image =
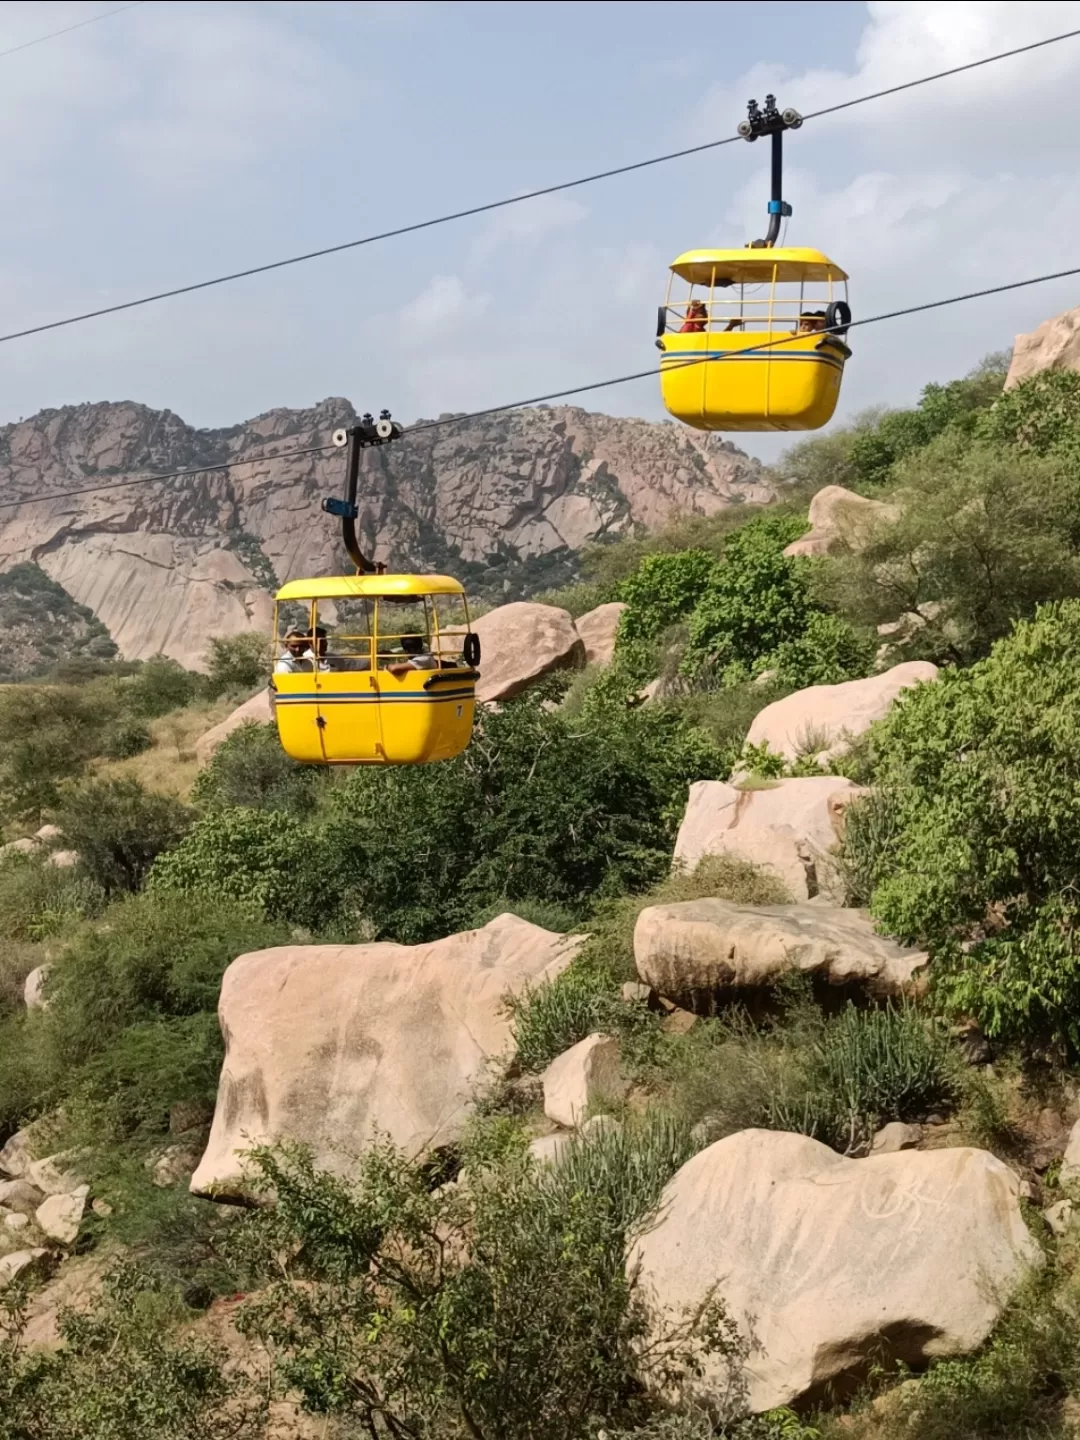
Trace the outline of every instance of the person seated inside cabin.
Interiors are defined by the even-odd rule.
[[[278,674],[309,673],[313,667],[305,658],[310,652],[310,635],[291,625],[283,637],[284,648],[274,667],[274,672]]]
[[[685,318],[679,333],[701,333],[706,330],[708,321],[708,313],[704,303],[697,301],[691,301],[687,306]]]
[[[801,334],[820,332],[827,330],[826,315],[824,311],[801,312],[799,319],[796,333]]]
[[[327,630],[323,627],[316,625],[314,635],[314,645],[310,645],[310,636],[303,637],[308,642],[308,647],[303,654],[306,669],[313,669],[322,672],[330,670],[331,665],[327,658]]]
[[[419,635],[407,635],[402,637],[401,647],[407,658],[393,663],[387,666],[388,672],[400,677],[412,670],[426,670],[439,668],[439,660],[429,651],[423,638]]]

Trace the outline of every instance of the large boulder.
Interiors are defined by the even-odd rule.
[[[196,743],[196,756],[199,764],[205,766],[219,746],[237,729],[247,723],[268,724],[274,721],[272,692],[265,686],[217,725],[203,734]]]
[[[865,546],[875,526],[895,518],[898,513],[896,507],[861,496],[839,485],[830,485],[817,492],[810,503],[808,516],[811,528],[805,535],[790,543],[783,552],[787,556],[817,556],[830,554],[842,549],[857,550]]]
[[[840,826],[845,806],[862,791],[845,777],[816,776],[785,779],[765,788],[740,789],[722,781],[702,781],[691,784],[687,806],[675,843],[674,864],[692,871],[705,856],[736,855],[776,874],[794,900],[808,900],[822,892],[839,894],[833,852],[841,836]]]
[[[620,620],[627,607],[624,602],[615,601],[598,606],[575,621],[575,627],[585,646],[585,661],[590,664],[609,664],[613,657]]]
[[[25,1177],[33,1160],[33,1140],[31,1128],[27,1127],[11,1136],[0,1150],[0,1177],[16,1179]]]
[[[891,1358],[911,1364],[973,1352],[987,1337],[1016,1286],[1041,1257],[1019,1211],[1019,1180],[1002,1162],[981,1149],[957,1148],[846,1159],[809,1137],[750,1129],[716,1142],[684,1165],[663,1193],[657,1225],[634,1245],[628,1260],[630,1274],[637,1272],[656,1327],[680,1320],[688,1308],[700,1306],[714,1289],[745,1336],[755,1341],[743,1371],[752,1413],[792,1404],[810,1404],[854,1386],[873,1364]],[[707,1407],[721,1408],[729,1397],[727,1365],[715,1355],[702,1353],[695,1398]]]
[[[747,746],[768,745],[769,750],[792,762],[801,754],[813,754],[825,760],[842,752],[846,744],[866,731],[872,724],[886,715],[899,694],[909,687],[937,679],[937,666],[925,661],[913,661],[898,665],[880,674],[839,684],[808,687],[767,706],[754,718],[746,738]]]
[[[43,1247],[15,1252],[0,1256],[0,1290],[16,1279],[23,1278],[29,1279],[31,1275],[43,1273],[48,1263],[48,1253]]]
[[[900,995],[911,989],[917,972],[926,962],[926,953],[903,947],[876,934],[871,919],[861,911],[813,903],[766,906],[745,906],[718,899],[703,899],[648,907],[639,914],[634,933],[634,956],[639,977],[661,995],[689,1009],[707,1010],[726,995],[744,988],[767,986],[786,974],[799,972],[819,977],[830,984],[859,986],[874,995]]]
[[[480,638],[481,648],[480,678],[476,692],[478,701],[493,702],[511,698],[551,671],[585,665],[586,646],[568,612],[560,608],[528,602],[515,602],[497,608],[478,618],[472,628]]]
[[[458,1138],[474,1091],[490,1060],[511,1047],[511,1031],[504,998],[553,977],[569,963],[582,939],[555,934],[510,915],[501,915],[484,927],[423,945],[374,944],[278,947],[241,956],[227,968],[222,983],[218,1013],[227,1048],[208,1145],[191,1180],[191,1191],[216,1199],[252,1198],[243,1170],[243,1153],[252,1145],[290,1138],[312,1146],[319,1165],[342,1173],[377,1131],[415,1155]]]
[[[43,964],[30,972],[24,983],[24,1002],[27,1009],[32,1010],[45,1008],[44,984],[51,968],[50,964]]]
[[[48,1197],[37,1209],[35,1216],[38,1227],[49,1240],[65,1246],[74,1244],[86,1208],[89,1186],[81,1185],[69,1194],[57,1194]]]
[[[1004,388],[1011,389],[1032,376],[1046,370],[1068,370],[1080,372],[1080,306],[1045,321],[1031,333],[1017,335]]]

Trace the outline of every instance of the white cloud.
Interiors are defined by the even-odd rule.
[[[568,230],[579,224],[589,213],[584,205],[564,194],[554,194],[531,199],[496,212],[472,245],[471,257],[478,264],[488,260],[499,250],[521,251],[551,237],[555,233]]]

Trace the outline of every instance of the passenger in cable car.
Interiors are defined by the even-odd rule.
[[[400,677],[411,669],[427,670],[440,668],[440,662],[429,650],[423,637],[419,635],[406,635],[401,638],[401,647],[407,658],[391,664],[387,667],[390,673]]]
[[[812,333],[826,330],[827,326],[826,322],[827,318],[824,311],[801,312],[796,333]]]
[[[310,636],[294,627],[290,627],[283,638],[284,650],[275,664],[275,673],[306,673],[312,668],[310,664],[305,662],[305,655],[308,651]]]
[[[315,630],[314,647],[309,643],[303,654],[303,659],[306,663],[305,668],[323,672],[331,670],[331,666],[327,658],[327,632],[323,626],[316,626]],[[303,636],[304,641],[310,641],[310,636]]]
[[[708,317],[706,306],[702,302],[692,301],[687,305],[686,316],[679,333],[703,333],[706,329]]]

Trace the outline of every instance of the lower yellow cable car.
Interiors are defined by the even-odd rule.
[[[480,655],[479,637],[471,631],[466,596],[458,580],[442,575],[389,574],[363,557],[355,533],[359,452],[368,445],[387,443],[403,434],[385,412],[378,423],[365,416],[361,425],[335,433],[335,443],[349,445],[345,500],[323,500],[323,509],[342,518],[346,548],[358,571],[355,575],[292,581],[279,588],[275,606],[275,665],[270,684],[279,739],[287,754],[304,763],[393,765],[424,764],[453,758],[467,748],[472,732]]]
[[[781,199],[783,131],[803,123],[796,111],[778,112],[771,94],[763,111],[750,101],[750,118],[738,128],[748,141],[771,134],[773,153],[769,232],[765,238],[743,248],[687,251],[673,262],[664,305],[660,307],[657,330],[662,398],[671,416],[697,429],[709,431],[797,431],[818,429],[831,419],[838,401],[845,363],[851,352],[844,338],[851,322],[846,272],[817,249],[775,247],[782,217],[791,215],[791,207]]]

